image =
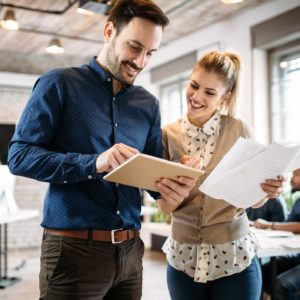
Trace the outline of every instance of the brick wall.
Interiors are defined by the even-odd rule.
[[[42,229],[40,225],[42,216],[43,200],[47,187],[47,183],[42,183],[34,180],[22,177],[17,177],[16,180],[15,191],[14,195],[18,206],[21,209],[38,209],[40,213],[39,216],[28,220],[10,223],[8,227],[9,248],[18,248],[33,247],[40,246],[41,239],[42,233]]]
[[[23,74],[41,74],[51,69],[58,67],[78,66],[89,61],[89,58],[62,57],[47,55],[39,56],[27,54],[11,54],[0,51],[0,72],[13,72],[12,74],[6,73],[0,73],[0,124],[16,124],[29,98],[34,80],[29,76]],[[39,247],[41,241],[42,229],[40,226],[42,215],[43,200],[48,184],[22,177],[17,177],[16,181],[14,194],[18,207],[26,209],[37,209],[41,212],[38,217],[27,220],[8,224],[8,245],[9,249],[14,249],[32,247]]]
[[[16,124],[23,109],[31,93],[31,87],[23,88],[12,86],[0,86],[0,123],[5,124]],[[12,249],[30,247],[36,247],[40,245],[41,233],[42,233],[40,225],[41,219],[41,213],[40,216],[29,220],[12,223],[8,224],[8,247]],[[30,209],[37,209],[42,212],[43,199],[47,186],[45,183],[38,182],[27,178],[17,177],[16,179],[14,195],[19,208]]]

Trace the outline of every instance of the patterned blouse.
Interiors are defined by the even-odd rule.
[[[169,237],[163,246],[162,250],[166,254],[169,264],[176,269],[185,273],[194,279],[194,281],[203,283],[240,272],[247,268],[250,264],[252,259],[256,253],[258,243],[253,233],[250,232],[245,236],[237,240],[223,244],[211,245],[205,243],[193,244],[181,243]],[[184,118],[181,132],[186,152],[193,156],[199,154],[203,161],[202,169],[205,169],[212,157],[219,132],[221,124],[221,114],[217,111],[202,127],[198,127],[191,124],[186,115]]]

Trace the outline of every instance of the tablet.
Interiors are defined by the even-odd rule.
[[[201,170],[189,167],[185,165],[179,163],[171,162],[167,160],[144,154],[139,153],[134,156],[103,177],[105,180],[126,185],[133,186],[138,188],[145,189],[153,191],[158,191],[155,183],[162,178],[168,178],[176,180],[178,176],[183,176],[191,178],[196,179],[204,172]]]

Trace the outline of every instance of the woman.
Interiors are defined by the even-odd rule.
[[[187,109],[187,115],[172,124],[166,126],[163,131],[164,157],[172,161],[178,161],[194,167],[201,167],[204,172],[195,186],[184,200],[176,195],[176,191],[168,180],[164,179],[157,183],[162,198],[158,200],[158,206],[164,212],[168,213],[172,212],[172,235],[163,246],[163,250],[166,254],[168,262],[167,278],[169,290],[172,300],[208,299],[213,300],[229,300],[235,299],[252,300],[259,299],[261,288],[261,275],[260,268],[256,254],[256,239],[249,231],[248,219],[244,209],[237,208],[222,200],[213,199],[206,195],[201,193],[198,188],[236,141],[239,137],[250,138],[251,134],[246,125],[240,120],[233,118],[235,109],[240,67],[240,60],[238,56],[232,53],[226,53],[212,51],[206,54],[198,61],[194,68],[186,89]],[[269,198],[278,196],[281,191],[283,177],[276,180],[268,180],[260,185]],[[263,205],[267,200],[267,197],[257,203],[255,207]]]

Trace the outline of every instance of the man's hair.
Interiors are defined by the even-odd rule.
[[[159,25],[163,28],[169,24],[169,19],[165,14],[160,7],[151,0],[114,0],[112,6],[109,12],[108,21],[111,21],[114,25],[116,29],[117,35],[121,31],[123,27],[127,25],[134,17],[137,17],[149,20],[155,24]]]

